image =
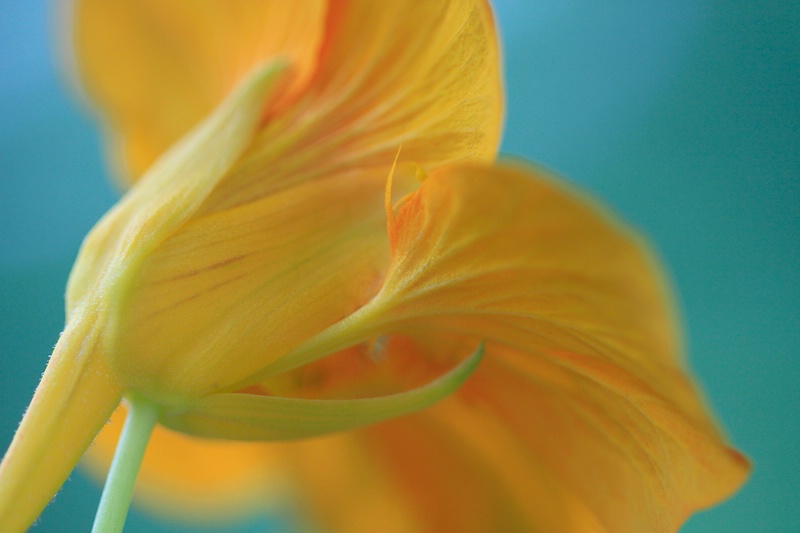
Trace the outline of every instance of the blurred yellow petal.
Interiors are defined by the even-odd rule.
[[[303,490],[297,494],[301,509],[312,523],[322,531],[333,533],[374,533],[378,523],[381,533],[422,533],[426,531],[425,523],[412,507],[409,494],[381,458],[381,451],[362,438],[360,433],[351,432],[321,438],[305,440],[294,443],[290,449],[292,471]],[[410,470],[424,477],[424,463],[407,465]],[[407,440],[424,441],[423,435],[406,435]]]
[[[163,152],[209,114],[254,66],[268,60],[282,59],[292,65],[294,74],[286,96],[295,93],[306,84],[315,67],[323,32],[326,3],[321,0],[306,0],[302,2],[230,0],[203,0],[112,2],[101,0],[76,0],[71,12],[77,73],[89,96],[102,113],[112,136],[112,153],[125,178],[131,182],[137,180]]]
[[[374,531],[376,522],[381,524],[381,533],[402,533],[423,531],[408,505],[404,505],[406,495],[399,484],[393,482],[388,470],[376,460],[375,450],[353,432],[286,443],[248,443],[214,440],[183,435],[158,426],[154,432],[140,471],[135,498],[137,505],[163,516],[207,525],[208,521],[219,522],[248,513],[282,512],[289,508],[299,509],[313,521],[336,526],[331,530],[352,533]],[[125,408],[120,408],[98,437],[85,458],[84,464],[92,475],[101,479],[107,473],[121,430]]]
[[[0,521],[3,531],[11,532],[24,531],[30,526],[62,485],[96,435],[120,401],[124,390],[123,384],[115,380],[101,356],[103,347],[102,332],[96,320],[96,310],[83,309],[61,336],[31,403],[0,467]]]

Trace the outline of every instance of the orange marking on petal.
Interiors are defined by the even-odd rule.
[[[394,256],[396,235],[397,231],[397,223],[394,211],[392,199],[392,189],[393,179],[399,157],[402,149],[402,145],[399,146],[386,181],[385,196],[385,205],[387,220],[387,228],[390,241],[391,251]]]

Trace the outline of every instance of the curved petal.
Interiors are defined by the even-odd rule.
[[[135,503],[162,515],[198,522],[223,521],[227,518],[235,518],[244,513],[261,512],[272,508],[279,509],[291,496],[294,490],[288,461],[290,456],[280,444],[247,443],[196,438],[169,430],[159,425],[153,430],[137,480]],[[95,479],[102,480],[108,472],[124,422],[126,411],[124,405],[116,411],[88,451],[81,464]]]
[[[422,3],[409,0],[377,4],[369,0],[351,0],[332,4],[319,70],[310,87],[312,96],[322,102],[330,113],[323,115],[324,120],[339,133],[364,132],[361,142],[351,134],[353,145],[375,148],[374,136],[379,135],[387,155],[394,156],[395,146],[403,143],[404,156],[425,168],[435,168],[446,162],[468,158],[494,160],[501,131],[503,97],[497,34],[490,6],[485,0],[431,1]],[[367,167],[372,160],[381,164],[388,158],[375,151],[364,151],[367,156],[358,162]]]
[[[9,532],[21,532],[27,530],[62,485],[96,435],[120,401],[124,390],[102,358],[103,344],[101,338],[102,323],[95,312],[82,310],[67,327],[56,346],[32,401],[13,440],[0,465],[0,529]]]
[[[280,0],[172,1],[145,0],[134,2],[106,2],[102,0],[75,0],[71,21],[77,71],[90,97],[103,114],[113,135],[112,150],[120,168],[130,182],[135,181],[169,147],[212,111],[238,82],[257,64],[281,57],[293,66],[294,77],[288,93],[295,93],[306,84],[314,70],[322,37],[326,5],[323,0],[311,0],[300,3]]]
[[[711,442],[698,428],[692,428],[666,407],[645,412],[629,398],[613,397],[604,385],[574,378],[567,370],[532,359],[531,354],[489,345],[490,355],[471,381],[460,392],[423,413],[366,430],[369,446],[382,452],[380,462],[413,500],[411,508],[426,519],[428,531],[455,530],[467,532],[500,531],[529,531],[600,532],[676,531],[690,513],[717,502],[741,482],[747,461]],[[410,435],[425,435],[425,439],[412,439]]]
[[[683,368],[671,308],[656,266],[637,240],[608,217],[543,176],[512,168],[456,167],[432,174],[398,209],[394,264],[382,292],[362,310],[375,305],[385,318],[383,329],[409,331],[418,342],[437,342],[443,334],[487,341],[487,356],[470,381],[454,395],[426,411],[344,435],[291,444],[307,496],[320,519],[338,531],[368,531],[373,509],[381,509],[401,531],[491,531],[498,530],[615,531],[674,531],[690,512],[724,498],[740,485],[747,472],[747,462],[724,443]],[[355,504],[367,494],[368,508]],[[393,348],[400,353],[409,349],[400,343]]]
[[[458,167],[435,172],[397,209],[394,264],[380,294],[359,312],[382,317],[384,331],[439,331],[487,342],[486,358],[473,377],[458,393],[423,413],[388,423],[366,433],[397,426],[380,442],[412,496],[422,516],[428,516],[432,531],[451,529],[449,506],[459,502],[465,513],[463,531],[522,530],[591,531],[674,531],[691,512],[729,497],[743,482],[748,472],[747,461],[725,443],[684,367],[671,305],[657,266],[638,240],[608,216],[542,174],[509,167]],[[409,476],[409,465],[425,457],[453,457],[453,461],[425,461],[426,476]],[[428,436],[433,440],[406,447],[397,434]],[[452,483],[469,472],[479,481]],[[488,496],[475,499],[475,490]]]
[[[290,444],[303,489],[322,520],[338,531],[367,531],[371,513],[361,505],[339,507],[329,502],[356,502],[368,486],[370,507],[395,517],[398,531],[493,530],[621,531],[674,531],[690,513],[730,495],[746,477],[748,462],[725,444],[682,364],[670,305],[656,266],[634,237],[603,214],[543,176],[512,168],[456,167],[432,174],[398,209],[394,264],[381,293],[363,308],[371,318],[383,316],[383,331],[405,331],[417,341],[439,347],[442,336],[487,341],[486,357],[466,386],[429,410],[341,436]],[[411,348],[387,341],[387,349],[401,353]],[[352,393],[351,379],[334,379],[339,384]],[[352,370],[335,365],[325,370],[333,373]]]

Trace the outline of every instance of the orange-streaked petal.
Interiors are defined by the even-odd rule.
[[[385,177],[401,144],[403,161],[413,161],[428,171],[448,162],[470,159],[490,161],[495,157],[500,137],[503,99],[497,39],[490,7],[482,0],[444,0],[375,2],[371,0],[331,1],[318,69],[294,105],[269,115],[257,140],[235,170],[221,182],[203,208],[208,213],[244,204],[304,180],[321,179],[355,171]]]
[[[591,355],[603,363],[614,364],[677,403],[696,423],[710,422],[705,410],[692,394],[683,395],[689,388],[683,378],[683,352],[672,301],[657,262],[639,238],[592,203],[542,171],[501,165],[496,167],[456,166],[433,174],[399,207],[396,217],[398,228],[393,264],[382,289],[371,305],[382,307],[393,322],[424,321],[426,329],[444,328],[503,342],[527,350],[533,348],[546,354],[572,353]],[[470,329],[479,323],[488,329]]]
[[[293,66],[293,77],[287,96],[301,89],[314,71],[323,33],[326,6],[323,0],[288,2],[281,0],[226,0],[222,2],[211,0],[108,2],[101,0],[76,0],[71,12],[77,72],[90,97],[103,114],[112,135],[112,155],[128,181],[134,181],[171,145],[185,134],[216,107],[236,84],[257,64],[281,57]]]
[[[384,179],[368,181],[357,176],[344,176],[290,188],[241,207],[190,219],[146,255],[110,304],[113,331],[111,351],[115,368],[128,377],[130,387],[163,403],[200,396],[223,389],[236,390],[241,382],[252,383],[254,374],[298,344],[355,311],[375,294],[390,260],[382,201]]]
[[[494,160],[501,133],[503,95],[497,34],[490,6],[486,0],[435,0],[422,3],[408,0],[377,4],[369,0],[351,0],[332,4],[320,67],[310,90],[326,107],[337,110],[324,118],[337,132],[350,135],[355,146],[361,144],[351,130],[379,133],[383,143],[376,147],[374,142],[364,145],[370,148],[382,148],[389,157],[394,155],[395,146],[403,143],[404,156],[425,168],[435,168],[443,163],[466,158]],[[374,150],[359,162],[367,167],[372,160],[382,164],[387,158]]]
[[[214,112],[171,148],[151,167],[142,183],[128,194],[98,222],[86,237],[70,276],[66,296],[68,320],[73,310],[85,304],[87,299],[107,298],[140,260],[195,213],[204,200],[249,143],[258,124],[258,111],[275,95],[276,87],[286,75],[288,64],[278,61],[258,65]]]
[[[528,455],[537,457],[542,469],[563,484],[564,492],[577,500],[609,531],[672,531],[693,511],[717,502],[735,491],[747,475],[747,461],[726,445],[685,369],[672,306],[656,263],[637,238],[601,211],[542,173],[504,166],[494,168],[456,167],[433,174],[397,211],[398,236],[394,266],[377,301],[386,298],[392,319],[411,328],[411,322],[487,340],[486,362],[457,396],[431,411],[458,428],[454,435],[469,436],[490,412],[491,425],[498,428],[496,448],[489,441],[485,452],[512,459],[501,447],[521,447],[520,462]],[[531,483],[525,469],[508,468],[503,484],[514,491]],[[573,525],[565,516],[564,527]]]
[[[0,466],[0,523],[3,531],[12,533],[25,531],[33,523],[67,478],[93,439],[121,400],[123,389],[101,357],[103,346],[101,335],[102,324],[97,321],[97,313],[84,310],[67,327],[58,342],[40,384],[17,432]]]
[[[317,308],[319,314],[339,313],[328,320],[335,321],[359,303],[353,292],[367,292],[362,301],[375,291],[374,269],[385,270],[387,256],[381,203],[383,180],[376,181],[372,187],[361,186],[355,195],[346,194],[350,186],[342,180],[311,191],[299,187],[231,211],[204,217],[193,216],[201,203],[251,137],[260,110],[284,70],[282,64],[258,66],[215,112],[156,163],[146,177],[102,220],[86,240],[71,277],[68,292],[68,316],[85,305],[98,305],[103,311],[109,361],[129,390],[152,393],[153,372],[186,386],[176,392],[182,399],[207,387],[222,387],[226,371],[213,376],[207,358],[225,357],[231,352],[209,353],[192,351],[193,334],[181,336],[195,326],[210,327],[203,334],[225,336],[224,324],[210,324],[216,317],[244,330],[271,321],[273,331],[283,331],[281,317],[269,312],[275,308],[291,308],[301,325],[288,331],[301,336],[303,327],[313,330],[327,326],[313,321],[297,299],[304,290],[315,303],[318,285],[306,285],[303,273],[319,284],[330,283],[347,298],[325,300]],[[240,358],[252,364],[270,348],[282,348],[264,337],[257,346],[250,345]],[[171,400],[172,387],[164,387],[154,397]],[[344,268],[328,271],[335,259],[354,268],[349,272]],[[355,206],[374,205],[373,216]],[[225,286],[225,302],[213,290]],[[232,336],[245,345],[252,337],[237,337],[241,330]],[[231,363],[218,361],[218,369],[230,370]],[[254,312],[263,322],[255,325],[250,319]],[[245,315],[233,315],[226,302]],[[242,379],[242,373],[233,373],[228,380]],[[330,280],[336,277],[345,280],[341,285]],[[280,278],[287,270],[294,278]],[[143,322],[150,330],[136,329]],[[294,267],[304,261],[306,270]],[[285,293],[270,290],[279,285]],[[183,320],[172,320],[177,312]],[[308,260],[316,256],[322,263]]]
[[[288,454],[281,445],[201,439],[174,432],[159,425],[155,429],[149,442],[137,480],[135,503],[159,514],[183,520],[212,521],[238,517],[242,514],[278,510],[285,505],[293,490],[293,481],[289,472]],[[114,454],[127,411],[124,406],[118,409],[90,448],[81,464],[99,481],[105,477]]]
[[[569,370],[554,364],[543,364],[526,353],[489,345],[492,354],[460,392],[427,411],[365,430],[370,447],[383,452],[381,463],[413,499],[412,508],[427,520],[429,532],[453,529],[467,533],[489,531],[640,532],[674,532],[692,512],[717,502],[740,482],[747,461],[710,441],[703,431],[689,425],[667,407],[643,413],[633,399],[610,396],[606,385],[572,377]],[[689,464],[685,458],[688,453],[696,456]]]
[[[392,517],[399,531],[493,530],[622,531],[673,531],[693,511],[731,494],[746,475],[747,462],[725,445],[683,369],[672,311],[657,268],[639,242],[626,230],[546,176],[513,168],[456,167],[431,174],[418,191],[399,204],[394,264],[383,292],[356,313],[381,318],[388,340],[379,341],[390,364],[395,364],[394,353],[426,354],[407,342],[427,343],[446,354],[450,336],[487,340],[487,357],[461,391],[424,412],[344,435],[292,444],[307,496],[319,519],[337,531],[368,531],[376,509]],[[349,376],[334,377],[335,388],[323,394],[351,391]],[[320,372],[352,371],[352,365],[320,367],[324,359],[311,364]],[[392,331],[403,331],[409,341],[398,343]],[[352,353],[341,352],[338,362],[352,363]],[[368,507],[357,505],[368,487]]]
[[[745,481],[748,462],[725,442],[685,368],[672,307],[657,265],[638,239],[604,213],[541,172],[509,167],[458,166],[435,172],[397,210],[394,264],[380,293],[357,313],[382,323],[383,332],[402,331],[419,339],[437,332],[487,342],[486,359],[463,388],[433,408],[362,433],[397,427],[380,441],[400,480],[417,499],[418,514],[427,518],[431,531],[453,529],[468,531],[531,530],[634,532],[676,530],[690,513],[728,497]],[[408,474],[419,458],[444,456],[452,461],[424,461],[425,477]],[[407,447],[397,435],[405,433],[423,441]],[[453,520],[450,508],[461,508],[466,515]],[[452,483],[468,473],[478,480]],[[433,441],[423,440],[433,427]]]

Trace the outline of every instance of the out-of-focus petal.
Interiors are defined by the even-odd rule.
[[[289,455],[280,444],[249,443],[195,438],[157,426],[151,436],[137,480],[135,502],[162,515],[204,522],[238,517],[242,513],[278,510],[286,503],[294,489],[288,468]],[[93,476],[102,480],[107,473],[121,432],[126,412],[125,407],[120,407],[89,449],[82,463]]]
[[[103,114],[112,135],[112,153],[128,181],[135,181],[170,146],[210,113],[252,68],[263,61],[281,58],[292,65],[294,75],[283,103],[306,84],[315,67],[323,34],[326,7],[324,0],[308,0],[303,2],[230,0],[220,2],[215,0],[108,2],[101,0],[76,0],[72,11],[77,72],[90,97]]]
[[[117,382],[102,358],[101,324],[94,310],[83,310],[67,328],[58,341],[39,386],[18,430],[4,458],[0,472],[0,522],[9,533],[26,531],[65,481],[93,439],[120,401],[124,390],[122,384]]]
[[[303,490],[297,494],[301,509],[320,530],[335,533],[373,533],[379,523],[381,533],[421,533],[426,531],[425,522],[416,512],[405,489],[393,475],[379,450],[363,439],[359,433],[351,432],[320,438],[300,441],[292,444],[290,456],[294,474]],[[426,473],[418,469],[423,463],[408,466],[422,476]],[[424,440],[422,435],[407,435],[411,440]]]
[[[425,412],[365,430],[366,447],[383,452],[378,461],[413,500],[411,508],[429,524],[425,531],[455,530],[469,532],[496,531],[633,532],[675,532],[690,513],[719,501],[741,483],[747,462],[663,405],[644,413],[635,400],[608,392],[607,385],[574,378],[567,369],[533,360],[530,353],[489,346],[494,353],[460,392]],[[412,438],[424,434],[426,439]]]
[[[353,533],[374,531],[376,523],[381,524],[381,533],[404,533],[425,531],[414,515],[400,484],[394,482],[384,464],[376,461],[375,450],[353,432],[284,443],[248,443],[213,440],[188,436],[156,426],[141,467],[134,497],[137,504],[162,516],[178,518],[183,522],[199,521],[205,524],[247,514],[284,513],[292,507],[314,522],[331,526],[331,531]],[[101,479],[108,470],[122,426],[125,409],[120,407],[84,457],[84,464],[93,476]]]
[[[685,369],[672,308],[659,269],[637,238],[595,207],[542,173],[509,167],[460,166],[435,172],[397,208],[393,266],[379,295],[359,311],[382,323],[383,332],[402,331],[423,340],[420,332],[434,332],[487,342],[486,357],[471,379],[454,395],[424,412],[359,432],[373,444],[412,499],[419,517],[426,517],[431,532],[452,529],[463,531],[675,531],[690,513],[732,495],[747,476],[748,461],[726,444]]]

